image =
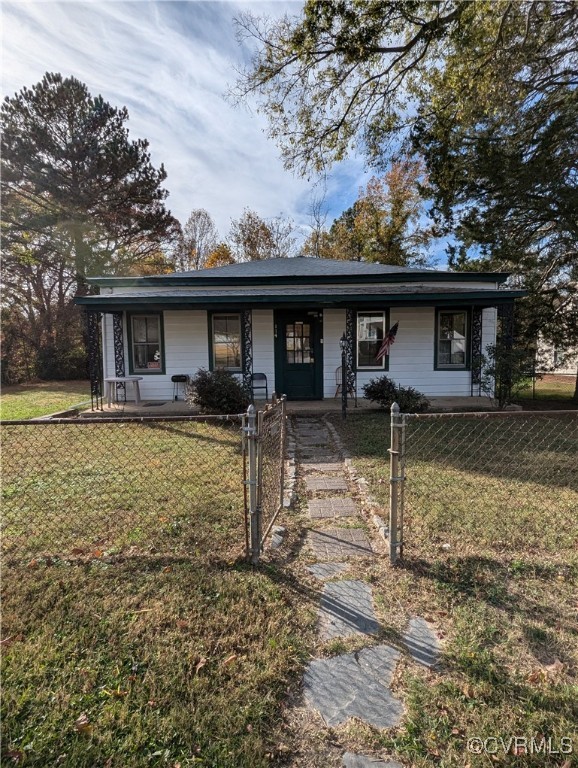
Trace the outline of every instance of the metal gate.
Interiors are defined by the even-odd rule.
[[[271,531],[283,504],[286,436],[286,402],[284,397],[279,400],[274,399],[265,409],[257,411],[252,404],[243,418],[243,449],[246,546],[247,555],[254,565],[258,562],[265,540]]]

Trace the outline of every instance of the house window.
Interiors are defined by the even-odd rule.
[[[378,361],[376,358],[383,341],[387,322],[386,312],[357,312],[357,343],[356,341],[357,352],[356,362],[358,370],[370,369],[377,370],[387,370],[388,355],[384,355]]]
[[[212,314],[212,333],[211,337],[212,351],[211,359],[212,369],[222,368],[231,371],[242,371],[241,348],[241,321],[240,314]]]
[[[437,315],[436,350],[437,357],[436,368],[455,369],[465,369],[468,364],[469,349],[468,340],[468,312],[464,310],[438,310]]]
[[[138,314],[129,317],[130,348],[131,352],[130,361],[131,373],[164,373],[164,357],[162,325],[161,315]]]

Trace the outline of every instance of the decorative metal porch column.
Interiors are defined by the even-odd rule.
[[[471,354],[471,396],[480,396],[482,393],[482,344],[483,322],[483,309],[480,307],[473,307],[472,313]]]
[[[100,328],[101,314],[98,312],[87,310],[86,315],[87,331],[88,353],[89,372],[91,396],[91,410],[102,410],[102,382],[103,378],[101,348],[101,337]]]
[[[123,312],[112,312],[113,324],[113,339],[114,345],[115,377],[125,377],[125,371],[124,343],[123,332]],[[115,385],[118,393],[119,389],[124,391],[126,401],[126,386],[124,382],[117,382]]]
[[[253,370],[253,356],[252,333],[252,310],[243,310],[241,314],[243,342],[242,347],[242,367],[243,385],[251,401],[253,400],[252,378]]]
[[[498,389],[498,398],[501,403],[509,401],[512,389],[512,364],[511,353],[514,342],[514,301],[498,305],[498,338],[497,342],[498,352],[501,360],[496,361],[499,374],[496,384]]]
[[[345,334],[347,343],[346,348],[346,370],[347,390],[354,393],[355,404],[357,407],[357,384],[355,367],[354,362],[355,323],[355,312],[351,309],[346,309],[346,329]]]

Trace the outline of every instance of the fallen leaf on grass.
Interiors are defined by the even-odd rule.
[[[464,685],[461,690],[464,695],[465,696],[470,699],[476,698],[475,697],[475,692],[472,686],[470,685]]]
[[[201,669],[205,666],[207,662],[207,658],[203,657],[197,662],[197,663],[195,667],[195,674],[198,674]]]
[[[176,624],[179,629],[188,629],[189,627],[189,623],[183,620],[177,620]]]
[[[237,654],[233,654],[223,661],[223,666],[225,666],[231,663],[236,659],[237,659]]]
[[[534,684],[541,682],[545,679],[545,674],[544,670],[540,669],[536,669],[529,674],[527,679],[529,683]]]
[[[17,634],[15,635],[9,636],[1,640],[0,641],[0,646],[7,648],[15,642],[24,640],[24,636],[21,634]]]
[[[106,687],[101,688],[102,694],[115,698],[122,698],[127,695],[128,695],[128,691],[120,689],[120,686],[115,689],[110,689]]]
[[[545,671],[548,676],[556,676],[565,670],[565,666],[560,660],[556,658],[552,664],[544,666]]]
[[[80,733],[88,734],[92,731],[92,726],[88,717],[86,713],[82,713],[75,721],[75,726],[76,730]]]
[[[81,555],[85,554],[85,550],[84,550],[80,548],[73,548],[71,551],[71,555]]]

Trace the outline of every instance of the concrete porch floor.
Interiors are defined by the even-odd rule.
[[[110,408],[104,402],[103,410],[93,411],[89,410],[82,412],[80,416],[88,417],[135,416],[139,417],[146,416],[183,416],[200,414],[199,410],[190,406],[184,401],[169,401],[164,402],[150,401],[144,401],[138,406],[132,401],[113,403]],[[497,406],[493,400],[487,397],[431,397],[430,401],[431,405],[430,411],[443,411],[448,412],[497,410]],[[287,401],[287,413],[304,415],[309,414],[320,414],[341,411],[341,400],[337,398],[328,398],[321,401]],[[352,400],[348,401],[348,412],[352,413],[359,412],[378,411],[382,410],[379,406],[359,397],[356,409]],[[257,408],[265,404],[265,400],[256,400],[255,404]]]

